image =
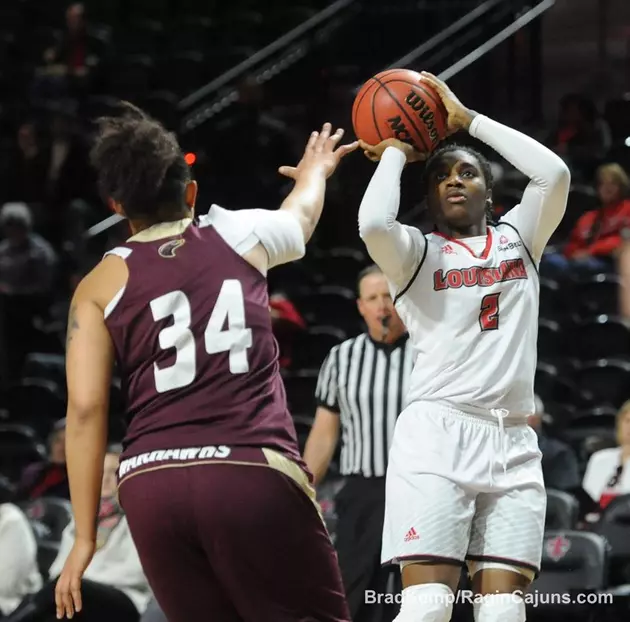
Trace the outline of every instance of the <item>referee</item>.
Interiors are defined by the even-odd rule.
[[[358,309],[367,327],[367,332],[347,340],[332,349],[321,367],[316,392],[318,406],[312,428],[305,446],[304,459],[314,476],[316,485],[322,482],[336,449],[341,431],[341,452],[340,471],[346,482],[336,499],[337,524],[336,547],[353,622],[389,621],[395,617],[398,606],[383,607],[366,603],[366,590],[373,590],[377,593],[386,593],[390,571],[381,569],[380,559],[385,498],[385,477],[389,451],[397,418],[404,407],[404,400],[413,365],[413,354],[406,330],[394,307],[385,277],[377,266],[372,266],[362,271],[358,278]]]

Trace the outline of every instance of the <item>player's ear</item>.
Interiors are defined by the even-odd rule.
[[[185,191],[185,202],[188,207],[192,210],[194,210],[198,194],[198,185],[196,181],[192,180],[187,183]]]

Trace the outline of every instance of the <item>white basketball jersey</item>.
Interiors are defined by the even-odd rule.
[[[418,401],[441,402],[478,415],[491,417],[490,409],[508,409],[508,419],[521,419],[534,411],[534,380],[537,358],[539,287],[537,267],[515,228],[502,221],[495,227],[489,227],[485,248],[476,253],[464,241],[447,238],[438,233],[428,234],[425,254],[411,282],[396,298],[396,307],[409,332],[417,357],[411,379],[407,403]]]

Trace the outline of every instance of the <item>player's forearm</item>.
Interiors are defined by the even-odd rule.
[[[470,134],[488,145],[534,182],[544,194],[551,194],[556,188],[561,187],[567,191],[570,183],[570,171],[562,159],[546,147],[530,137],[512,128],[506,126],[482,115],[477,115],[472,121],[469,128]]]
[[[304,242],[308,242],[313,234],[322,214],[326,188],[326,178],[323,172],[315,170],[299,177],[292,191],[282,204],[281,209],[288,211],[294,215],[300,224],[304,235]]]
[[[326,475],[336,447],[337,439],[330,436],[325,436],[312,433],[309,437],[305,446],[304,455],[304,460],[309,470],[313,474],[314,480],[314,484],[317,485],[322,482]]]
[[[107,415],[100,406],[87,410],[73,406],[70,400],[67,413],[66,438],[66,456],[71,498],[76,527],[76,538],[93,542],[96,538],[96,519],[100,501],[100,495],[107,438]]]
[[[359,210],[359,231],[361,238],[367,241],[371,238],[390,234],[395,226],[400,203],[400,180],[406,161],[405,153],[393,147],[388,147],[384,152],[374,174],[371,179],[363,198]]]

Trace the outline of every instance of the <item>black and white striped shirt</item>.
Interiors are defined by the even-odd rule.
[[[366,477],[377,477],[385,475],[389,450],[393,437],[396,420],[405,406],[404,402],[414,362],[412,346],[406,333],[393,344],[384,344],[375,341],[366,333],[347,340],[332,349],[321,367],[316,390],[318,405],[340,414],[342,435],[341,458],[341,475],[362,475]]]

